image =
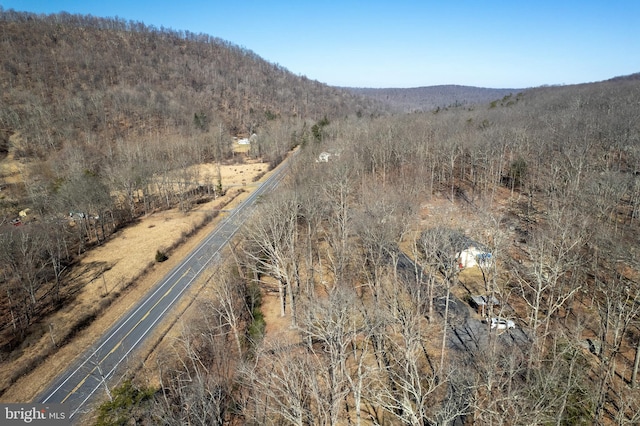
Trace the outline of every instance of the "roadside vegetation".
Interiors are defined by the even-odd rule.
[[[31,208],[44,218],[50,210],[86,213],[90,218],[69,228],[78,234],[73,245],[63,238],[37,262],[26,255],[34,237],[23,227],[4,227],[2,271],[6,324],[15,324],[5,339],[15,343],[44,308],[34,309],[33,301],[64,287],[69,264],[55,261],[62,247],[80,252],[108,237],[121,214],[130,219],[168,204],[187,207],[197,202],[185,196],[194,177],[181,178],[190,165],[203,161],[227,161],[234,157],[219,137],[220,129],[240,128],[269,142],[252,145],[248,153],[272,161],[299,144],[301,152],[292,161],[288,178],[259,207],[228,255],[229,263],[219,266],[173,337],[165,341],[131,381],[113,384],[115,397],[100,409],[100,419],[126,419],[144,424],[471,424],[638,424],[640,420],[640,274],[637,243],[640,236],[640,80],[631,76],[599,83],[531,89],[479,105],[464,104],[412,114],[363,113],[361,101],[350,103],[340,98],[307,116],[300,111],[314,102],[283,109],[270,108],[258,127],[241,120],[235,125],[206,113],[188,111],[178,133],[132,135],[152,121],[133,123],[123,138],[92,139],[86,127],[74,146],[55,145],[56,164],[34,153],[28,161],[40,161],[45,172],[21,185]],[[472,240],[492,254],[477,266],[461,269],[456,235]],[[184,48],[212,48],[217,44],[160,30],[155,36],[159,47],[171,39]],[[493,296],[499,303],[482,313],[469,305],[475,295]],[[113,180],[117,164],[129,165],[118,172],[152,170],[139,179]],[[161,186],[163,170],[183,187]],[[500,317],[513,326],[491,329],[491,318]],[[215,179],[203,190],[215,196]],[[43,263],[52,267],[48,275],[38,274]],[[6,140],[18,141],[17,125]],[[18,25],[19,20],[4,18],[3,25]],[[149,36],[137,29],[126,37]],[[107,20],[100,25],[130,25]],[[189,80],[180,87],[201,87]],[[2,128],[11,128],[6,114]],[[20,254],[24,262],[9,262]]]
[[[278,164],[290,149],[308,139],[314,114],[342,114],[350,108],[366,111],[370,107],[353,96],[290,73],[233,44],[203,35],[147,27],[141,23],[66,14],[43,16],[0,9],[0,29],[2,37],[0,120],[0,268],[3,277],[0,304],[0,359],[10,360],[39,332],[49,315],[73,303],[78,294],[76,286],[80,257],[114,237],[116,233],[157,212],[178,209],[187,214],[199,206],[220,199],[229,189],[235,194],[234,179],[223,178],[220,170],[234,164],[265,162],[262,174]],[[236,141],[257,133],[245,151]],[[302,101],[301,92],[314,97],[312,106]],[[250,185],[261,176],[254,175],[242,185]],[[156,261],[165,260],[166,253],[157,252]],[[149,247],[151,260],[157,247]],[[209,221],[218,213],[210,211]]]
[[[636,101],[640,87],[632,78],[595,84],[531,90],[510,104],[379,118],[355,118],[323,125],[323,138],[307,144],[292,166],[289,180],[264,202],[234,251],[235,289],[258,284],[268,305],[264,338],[249,338],[256,317],[245,296],[224,291],[225,280],[211,284],[220,305],[235,306],[235,314],[216,306],[199,311],[215,315],[216,322],[195,320],[180,340],[199,349],[186,349],[173,369],[173,380],[163,376],[156,403],[161,404],[167,389],[175,389],[171,407],[203,407],[199,414],[182,410],[164,411],[162,421],[189,423],[205,413],[218,413],[209,423],[280,424],[453,424],[633,424],[638,422],[638,368],[640,293],[637,256],[639,184],[637,174],[639,132]],[[494,262],[460,270],[454,257],[453,235],[464,235],[491,251]],[[478,294],[491,294],[501,303],[481,315],[468,304]],[[492,317],[508,318],[509,327],[490,327]],[[178,375],[205,376],[187,385]],[[316,160],[324,151],[338,153],[325,162]]]

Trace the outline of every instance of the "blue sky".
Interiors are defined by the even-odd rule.
[[[293,72],[331,85],[362,87],[411,87],[452,84],[500,88],[523,88],[543,85],[570,84],[597,81],[640,71],[640,0],[486,0],[344,1],[195,0],[172,1],[158,0],[0,0],[2,8],[48,14],[61,11],[105,17],[118,17],[151,25],[212,35],[249,49],[270,62],[277,63]]]

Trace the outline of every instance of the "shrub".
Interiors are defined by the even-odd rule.
[[[168,257],[164,251],[158,250],[157,249],[155,256],[155,258],[156,262],[160,263],[165,261],[169,258]]]
[[[265,331],[266,323],[265,319],[263,314],[259,308],[254,308],[252,312],[252,321],[248,328],[247,333],[249,338],[251,342],[257,342],[262,339]]]
[[[137,419],[143,410],[146,401],[152,400],[155,391],[151,388],[138,388],[133,385],[130,380],[126,380],[120,387],[113,389],[112,394],[112,399],[104,403],[99,407],[96,425],[98,426],[131,424],[132,421],[138,424]]]

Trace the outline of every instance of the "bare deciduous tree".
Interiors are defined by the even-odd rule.
[[[262,205],[260,210],[254,217],[253,221],[248,225],[247,236],[249,243],[245,251],[247,255],[259,274],[267,274],[275,278],[278,282],[278,289],[280,300],[280,315],[285,317],[287,296],[293,325],[296,325],[296,295],[299,289],[298,253],[297,249],[298,245],[298,212],[299,206],[295,194],[291,192],[282,192],[276,194]]]
[[[354,291],[343,284],[333,288],[326,299],[307,300],[301,307],[301,320],[299,324],[301,334],[308,345],[309,351],[315,355],[327,367],[325,380],[321,381],[324,386],[324,409],[328,414],[329,424],[334,425],[339,423],[343,400],[350,390],[349,384],[347,362],[352,347],[359,332],[364,325],[360,313],[357,307],[358,301]]]

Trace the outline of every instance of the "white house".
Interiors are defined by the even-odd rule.
[[[463,269],[477,266],[478,267],[486,267],[492,264],[494,260],[491,252],[487,247],[472,240],[465,236],[458,234],[451,235],[451,244],[456,251],[455,256],[459,269]]]
[[[252,143],[256,142],[257,138],[257,136],[254,132],[249,138],[244,138],[238,139],[237,143],[240,145],[249,145]]]
[[[477,266],[482,267],[490,266],[493,260],[492,254],[484,249],[472,245],[459,252],[458,261],[460,269]]]
[[[327,152],[324,152],[320,153],[316,162],[328,162],[330,157],[331,157],[331,153]]]

